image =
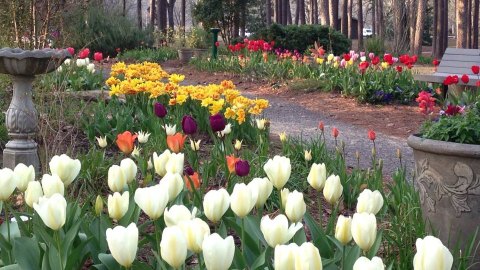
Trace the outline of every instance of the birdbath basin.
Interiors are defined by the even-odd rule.
[[[3,166],[13,169],[17,164],[22,163],[28,166],[33,165],[38,173],[40,166],[37,150],[37,143],[33,140],[38,128],[38,115],[32,100],[32,84],[36,75],[45,74],[56,70],[70,55],[67,50],[46,49],[38,50],[24,50],[17,48],[2,48],[0,51],[0,73],[11,75],[13,83],[13,96],[6,114],[6,125],[10,139],[7,144],[3,152]]]

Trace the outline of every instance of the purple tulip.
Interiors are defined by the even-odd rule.
[[[167,114],[167,110],[166,108],[162,103],[156,102],[154,105],[154,112],[156,116],[160,118],[164,118]]]
[[[182,129],[184,133],[185,134],[190,135],[194,134],[197,130],[197,124],[194,118],[188,115],[185,115],[182,120]]]
[[[248,175],[250,170],[250,166],[247,160],[238,160],[235,164],[235,173],[239,176],[241,177],[246,176]]]
[[[226,122],[224,118],[220,113],[213,115],[209,117],[211,127],[214,132],[219,132],[224,130],[226,125]]]
[[[192,176],[194,173],[193,167],[192,169],[190,166],[187,166],[184,170],[184,174],[187,175]]]

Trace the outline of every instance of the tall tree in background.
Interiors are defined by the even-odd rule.
[[[305,0],[297,0],[296,17],[296,24],[306,24],[305,9]],[[297,19],[297,15],[298,17],[298,22]]]
[[[466,21],[467,27],[467,35],[466,33],[467,39],[467,48],[472,48],[472,8],[472,0],[467,0],[467,6],[466,11],[467,17],[466,15],[467,23]]]
[[[456,0],[457,5],[456,8],[456,20],[457,34],[457,38],[456,47],[459,48],[466,48],[467,46],[467,37],[468,33],[467,28],[467,0]]]
[[[417,5],[417,1],[415,0],[409,0],[408,6],[409,6],[408,16],[409,32],[409,45],[410,51],[413,55],[415,37],[417,33],[416,29],[418,28],[416,27],[417,19],[416,12],[418,7]]]
[[[371,2],[372,25],[372,31],[373,35],[376,35],[378,33],[376,32],[377,28],[376,11],[376,2],[377,1],[373,0]]]
[[[150,25],[152,28],[152,30],[155,23],[156,10],[155,3],[156,5],[156,0],[151,0],[150,3],[149,15],[150,21]]]
[[[126,0],[122,0],[122,16],[125,17],[126,15]]]
[[[329,0],[329,7],[330,21],[330,25],[333,29],[338,30],[339,30],[338,21],[339,0]]]
[[[423,31],[426,15],[427,4],[427,0],[418,0],[417,13],[418,14],[416,18],[416,27],[414,41],[413,45],[412,54],[419,55],[420,55],[422,51],[423,35]]]
[[[139,29],[142,29],[143,28],[142,21],[142,2],[141,0],[137,0],[137,20]]]
[[[319,17],[318,10],[318,0],[311,0],[311,23],[314,24],[318,24],[318,15]]]
[[[186,21],[186,0],[181,0],[181,21],[180,25],[182,29],[183,35],[185,35]]]
[[[359,51],[363,50],[363,8],[362,0],[358,0],[357,4],[358,8],[357,19],[358,19],[357,30],[358,48],[358,52]]]
[[[272,9],[272,4],[271,0],[265,0],[266,2],[266,25],[269,26],[271,25]]]
[[[353,19],[352,15],[353,11],[353,0],[348,0],[347,7],[347,12],[348,32],[348,37],[349,39],[353,39]]]
[[[478,43],[479,31],[479,16],[480,0],[472,0],[474,1],[473,6],[473,10],[472,37],[472,48],[477,49],[478,49],[479,45]]]
[[[405,52],[407,49],[409,44],[408,39],[408,32],[409,30],[408,25],[408,21],[406,11],[407,8],[404,0],[393,0],[392,10],[393,12],[393,50],[395,54],[399,54]]]
[[[164,33],[166,33],[167,25],[167,4],[168,6],[167,0],[157,0],[157,6],[156,4],[157,10],[157,23],[160,30]]]
[[[288,22],[288,14],[289,0],[281,0],[281,8],[282,6],[281,13],[281,24],[286,25]]]
[[[329,7],[329,0],[320,0],[321,5],[320,14],[321,24],[324,25],[330,25]]]
[[[175,21],[174,20],[174,12],[175,4],[176,0],[169,0],[167,3],[168,21],[168,27],[172,30],[174,30]]]
[[[342,9],[341,26],[341,32],[346,36],[348,36],[348,21],[347,17],[348,11],[348,6],[347,4],[348,0],[342,0]]]
[[[448,32],[447,25],[444,21],[448,14],[447,9],[448,11],[448,2],[445,0],[435,0],[434,7],[436,7],[435,18],[435,24],[436,28],[435,32],[434,49],[434,57],[441,58],[447,46],[448,38]]]
[[[384,18],[384,2],[383,0],[379,0],[377,6],[376,10],[377,16],[376,15],[377,21],[377,25],[376,29],[377,33],[376,33],[378,37],[382,40],[384,39],[384,27],[385,23]]]

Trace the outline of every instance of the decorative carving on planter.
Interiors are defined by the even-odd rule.
[[[471,212],[471,209],[468,203],[469,196],[480,196],[480,175],[475,176],[471,167],[461,162],[456,162],[453,169],[454,174],[457,178],[456,184],[451,185],[445,183],[443,176],[430,166],[429,160],[426,158],[419,161],[416,166],[417,178],[416,186],[419,191],[421,204],[426,204],[428,211],[433,212],[437,211],[434,205],[444,197],[448,197],[457,217],[460,217],[462,212]],[[430,189],[434,192],[429,192]]]

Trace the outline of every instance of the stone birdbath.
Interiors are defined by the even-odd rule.
[[[38,130],[38,116],[32,100],[32,84],[36,75],[45,74],[56,70],[70,55],[67,50],[46,49],[38,50],[24,50],[17,48],[2,48],[0,51],[0,73],[11,75],[13,83],[13,96],[6,114],[6,125],[10,138],[3,152],[3,166],[13,169],[17,164],[22,163],[28,166],[33,165],[38,173],[40,169],[40,164],[37,149],[37,144],[34,140],[35,135]]]

